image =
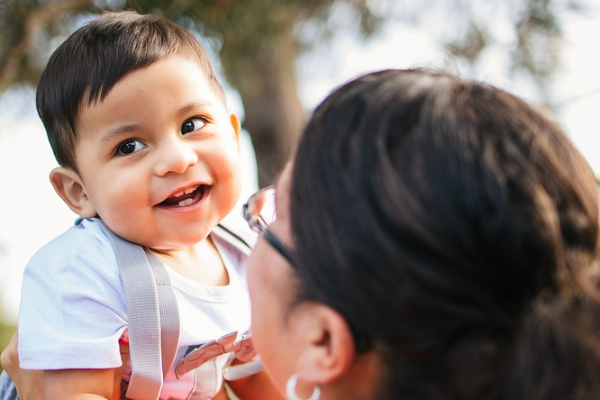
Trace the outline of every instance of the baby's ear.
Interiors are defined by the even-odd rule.
[[[241,124],[239,118],[236,113],[232,112],[230,112],[229,117],[231,126],[232,126],[234,133],[234,138],[236,142],[238,147],[238,152],[240,149],[240,140]]]
[[[50,180],[56,192],[69,207],[74,212],[82,217],[87,218],[96,216],[96,212],[86,193],[85,188],[78,174],[70,168],[58,167],[51,171],[50,176]]]

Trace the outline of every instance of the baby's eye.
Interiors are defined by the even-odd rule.
[[[206,124],[206,120],[203,119],[198,117],[194,117],[189,119],[184,122],[181,128],[181,132],[182,134],[186,134],[192,132],[202,129]]]
[[[139,140],[127,140],[119,145],[116,153],[119,155],[127,155],[135,153],[141,150],[147,146]]]

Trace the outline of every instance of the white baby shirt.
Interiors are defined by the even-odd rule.
[[[96,219],[80,219],[77,224],[39,250],[27,265],[24,275],[19,320],[19,357],[22,369],[78,369],[115,368],[122,365],[118,340],[128,325],[125,298],[113,249]],[[199,346],[233,332],[245,333],[250,327],[250,308],[244,269],[245,255],[214,240],[226,266],[230,283],[226,286],[213,287],[201,285],[167,268],[176,296],[180,313],[181,331],[178,351],[173,367],[164,383],[160,398],[185,399],[197,383],[196,371],[189,372],[177,380],[173,370],[186,353]],[[213,360],[205,366],[207,371],[217,371],[216,391],[221,383],[221,371],[228,359],[226,354]]]

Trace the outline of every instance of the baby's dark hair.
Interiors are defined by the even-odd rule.
[[[224,92],[216,77],[210,60],[205,50],[192,34],[178,25],[162,17],[151,15],[141,15],[130,11],[106,13],[74,32],[52,55],[39,81],[36,98],[38,112],[47,132],[48,138],[55,156],[59,164],[77,171],[74,150],[77,139],[75,124],[82,108],[95,102],[101,102],[115,85],[128,74],[148,66],[171,55],[180,55],[197,61],[218,98],[225,103]]]
[[[364,75],[335,90],[315,111],[301,139],[293,167],[290,204],[292,234],[297,260],[295,268],[299,283],[299,298],[325,303],[339,311],[362,335],[370,337],[383,362],[380,399],[429,400],[588,400],[600,398],[600,305],[598,283],[599,223],[598,187],[592,169],[555,122],[526,102],[498,88],[445,74],[422,70],[390,70]]]

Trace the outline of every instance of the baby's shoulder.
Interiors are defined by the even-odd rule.
[[[32,268],[37,264],[47,265],[47,267],[64,265],[68,266],[77,265],[110,265],[116,262],[113,248],[101,227],[99,222],[95,219],[78,219],[75,224],[43,246],[35,253],[28,264],[28,268]]]

